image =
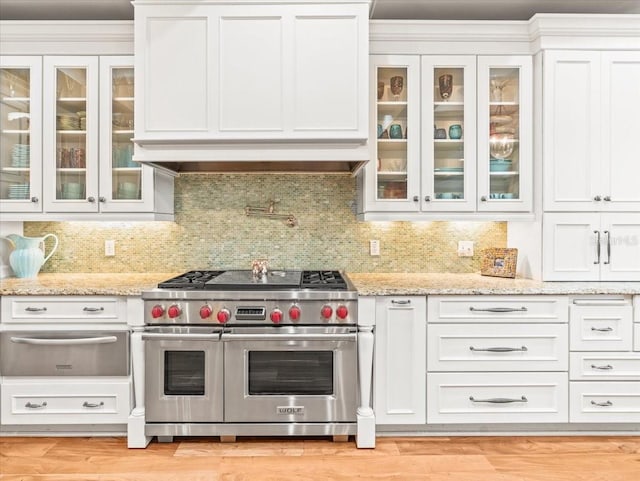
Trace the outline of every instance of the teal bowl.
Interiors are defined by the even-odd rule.
[[[511,170],[512,162],[511,160],[491,159],[490,162],[490,172],[505,172]]]

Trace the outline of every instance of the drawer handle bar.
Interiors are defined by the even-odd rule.
[[[613,406],[613,404],[612,402],[608,400],[603,402],[597,402],[592,400],[591,403],[592,405],[602,407],[608,407]]]
[[[91,403],[87,401],[85,401],[82,406],[88,408],[97,408],[102,407],[104,406],[104,402],[95,403]]]
[[[391,300],[392,305],[393,304],[400,305],[409,305],[411,304],[411,300]]]
[[[43,408],[47,406],[47,402],[45,401],[40,404],[30,403],[32,402],[27,402],[25,405],[26,408],[33,409],[39,409]]]
[[[44,307],[27,307],[26,306],[25,311],[30,312],[46,312],[48,308]]]
[[[499,347],[479,348],[475,348],[470,345],[469,350],[473,352],[495,352],[499,353],[510,352],[525,352],[529,350],[525,345],[519,348],[505,347]]]
[[[527,403],[528,399],[523,395],[520,399],[514,398],[498,398],[480,399],[476,399],[472,396],[468,397],[472,402],[477,403],[488,403],[499,404],[520,403],[518,402]]]
[[[100,312],[104,311],[104,307],[84,307],[83,310],[85,312]]]
[[[520,308],[499,307],[485,308],[476,308],[472,306],[468,309],[473,312],[486,312],[499,313],[522,312],[527,312],[528,308],[524,306]]]
[[[613,366],[609,365],[599,366],[592,364],[591,367],[592,369],[601,370],[612,370],[613,368]]]
[[[11,342],[20,344],[41,345],[82,345],[105,344],[114,343],[118,340],[116,336],[105,336],[101,337],[86,338],[52,339],[31,338],[15,337],[10,337]]]
[[[593,331],[602,332],[609,332],[613,331],[613,328],[611,327],[602,327],[604,328],[591,327],[592,332]]]

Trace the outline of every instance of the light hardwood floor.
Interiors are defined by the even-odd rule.
[[[477,481],[640,481],[640,437],[526,437],[378,437],[376,450],[357,450],[353,442],[334,443],[328,439],[290,438],[239,438],[237,443],[220,443],[217,438],[177,438],[175,443],[160,444],[154,441],[144,450],[127,450],[125,438],[70,438],[0,437],[0,480],[5,481],[252,481],[386,480]]]

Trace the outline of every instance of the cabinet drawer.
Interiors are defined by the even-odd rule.
[[[118,424],[127,422],[130,408],[130,384],[128,380],[103,382],[92,381],[78,382],[43,381],[39,383],[24,383],[17,381],[7,381],[6,377],[2,385],[0,422],[5,425],[50,424]]]
[[[625,423],[640,422],[640,382],[570,382],[570,422],[621,422]]]
[[[124,298],[116,297],[76,296],[45,297],[23,296],[2,297],[1,302],[3,323],[46,323],[50,321],[57,324],[61,322],[68,323],[85,323],[89,322],[104,323],[126,323],[126,302]]]
[[[487,322],[523,322],[566,323],[568,318],[568,301],[566,297],[544,296],[428,296],[428,323],[462,323],[480,320]]]
[[[566,371],[568,367],[568,326],[564,324],[430,324],[428,328],[428,371]]]
[[[618,306],[586,306],[570,305],[570,350],[575,351],[631,351],[633,342],[632,305]]]
[[[570,354],[570,380],[577,380],[594,381],[607,380],[640,380],[640,353],[600,352],[595,353],[575,352]]]
[[[507,423],[568,422],[568,377],[566,373],[434,373],[428,373],[427,378],[427,423]]]

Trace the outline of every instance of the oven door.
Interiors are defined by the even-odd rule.
[[[223,348],[220,339],[220,332],[207,327],[164,327],[160,328],[147,328],[142,336],[145,346],[145,402],[146,422],[172,423],[177,422],[221,422],[223,418]]]
[[[129,331],[90,331],[62,330],[60,331],[7,331],[0,333],[0,375],[7,376],[127,376],[129,372]]]
[[[222,334],[225,347],[225,422],[356,422],[357,398],[357,357],[355,328],[307,327],[279,327],[275,328],[236,328]]]

